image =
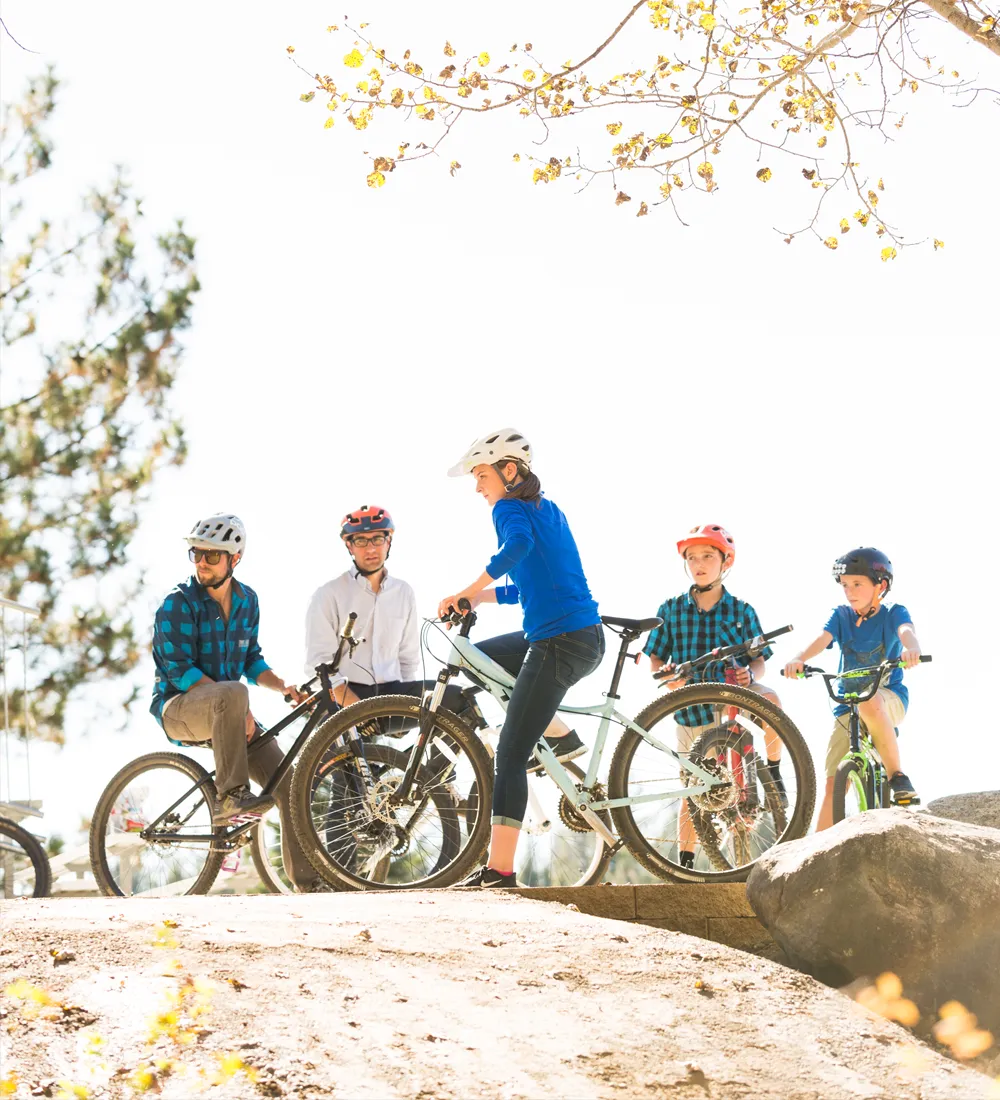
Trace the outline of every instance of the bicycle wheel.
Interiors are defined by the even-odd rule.
[[[675,743],[674,723],[679,712],[695,705],[707,707],[712,719],[699,739],[701,750],[716,748],[724,758],[731,743],[739,748],[740,762],[701,761],[704,768],[726,782],[704,794],[682,799],[682,789],[698,782],[683,765],[695,752],[695,746],[678,758],[653,746],[635,730],[627,729],[618,744],[609,771],[609,796],[613,799],[658,795],[662,797],[613,809],[612,814],[617,831],[637,861],[655,876],[693,882],[744,881],[758,856],[778,843],[805,835],[815,803],[816,780],[811,757],[800,732],[789,717],[758,694],[747,689],[714,682],[688,686],[653,701],[637,717],[634,722],[668,747]],[[785,807],[764,760],[780,751],[788,803]],[[694,868],[681,867],[679,853],[683,850],[695,852]]]
[[[214,847],[210,841],[191,839],[225,832],[212,826],[211,813],[216,790],[208,772],[195,761],[178,753],[160,752],[140,757],[120,770],[106,787],[98,803],[90,828],[90,856],[93,873],[102,892],[108,896],[167,896],[207,893],[219,871],[226,853]],[[156,839],[146,840],[141,833],[156,822]]]
[[[9,900],[15,898],[42,898],[48,896],[51,888],[51,870],[48,857],[41,842],[25,829],[10,819],[0,817],[0,898]]]
[[[847,816],[854,816],[871,808],[869,792],[873,786],[870,769],[857,758],[850,756],[844,758],[838,766],[834,779],[832,804],[833,822],[837,823],[844,820]]]
[[[518,885],[530,887],[559,886],[585,886],[597,884],[606,873],[611,859],[611,852],[600,837],[576,811],[562,792],[545,772],[528,774],[529,797],[514,862]],[[586,773],[569,760],[561,764],[577,783],[582,784]],[[606,793],[599,782],[593,790],[592,800],[603,799]],[[608,812],[599,815],[610,829],[612,823]],[[470,791],[470,807],[479,804]]]
[[[398,807],[388,801],[401,782],[410,753],[362,739],[363,753],[359,756],[350,745],[358,727],[388,731],[415,729],[420,721],[420,700],[410,696],[381,696],[351,705],[331,716],[312,734],[294,770],[292,785],[292,819],[300,842],[312,866],[325,881],[351,889],[401,889],[452,885],[470,872],[486,852],[490,826],[488,814],[477,813],[470,833],[463,827],[469,816],[459,793],[476,788],[492,797],[492,766],[485,748],[464,723],[449,711],[438,710],[408,802]]]
[[[250,833],[250,850],[253,863],[262,884],[273,894],[287,894],[295,892],[285,873],[283,867],[281,843],[281,825],[279,811],[274,807],[264,815]]]

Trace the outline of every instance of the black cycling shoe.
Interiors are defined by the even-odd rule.
[[[262,817],[275,804],[273,799],[255,795],[244,785],[228,791],[213,803],[212,825],[244,824],[253,819]]]
[[[892,805],[897,806],[908,806],[920,803],[919,795],[908,777],[903,772],[898,772],[888,781],[892,794]]]
[[[694,866],[694,852],[682,850],[679,854],[679,865],[686,869],[693,870]]]
[[[471,887],[478,888],[508,888],[517,887],[518,884],[514,873],[504,874],[486,866],[482,866],[454,886],[457,888]]]
[[[339,892],[337,887],[332,886],[322,878],[317,877],[300,890],[301,893],[316,893]]]
[[[542,739],[545,743],[555,754],[559,760],[571,760],[587,752],[587,747],[581,740],[575,730],[571,730],[568,734],[562,737],[551,739],[544,735]],[[528,774],[542,770],[542,765],[532,758],[527,769]]]
[[[767,768],[770,774],[771,782],[778,795],[782,808],[787,809],[789,805],[788,795],[781,776],[777,766],[772,764],[768,764]]]

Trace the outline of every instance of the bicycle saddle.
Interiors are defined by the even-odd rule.
[[[621,618],[601,615],[601,622],[610,627],[619,627],[631,632],[642,633],[662,625],[663,620],[659,617],[653,617],[642,619]]]

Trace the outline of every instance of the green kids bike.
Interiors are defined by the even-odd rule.
[[[849,749],[838,765],[834,778],[832,809],[834,823],[871,809],[888,808],[890,804],[889,778],[883,763],[859,714],[859,706],[875,696],[891,672],[905,667],[902,661],[896,660],[834,674],[813,666],[804,666],[798,678],[822,677],[829,696],[835,703],[848,705]],[[847,682],[871,679],[868,688],[862,691],[843,690],[839,695],[833,685],[839,680]],[[931,662],[931,655],[922,655],[919,660],[923,663]],[[919,805],[919,799],[913,799],[905,805]]]

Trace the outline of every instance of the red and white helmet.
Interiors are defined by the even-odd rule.
[[[375,531],[391,532],[395,529],[393,520],[390,514],[386,509],[376,506],[362,505],[360,509],[348,513],[342,520],[341,534],[342,540],[354,535]]]
[[[530,468],[533,457],[532,444],[515,428],[502,428],[477,439],[469,447],[458,463],[448,470],[448,477],[459,477],[472,472],[475,467],[485,464],[494,465],[505,460],[520,462]]]
[[[688,535],[681,539],[677,544],[678,553],[683,557],[688,549],[695,545],[710,545],[720,550],[725,555],[727,568],[731,568],[735,561],[736,546],[734,540],[725,528],[714,524],[693,527]]]
[[[205,549],[219,549],[233,554],[245,552],[246,544],[246,528],[238,516],[226,513],[219,513],[196,521],[185,540],[190,546]]]

